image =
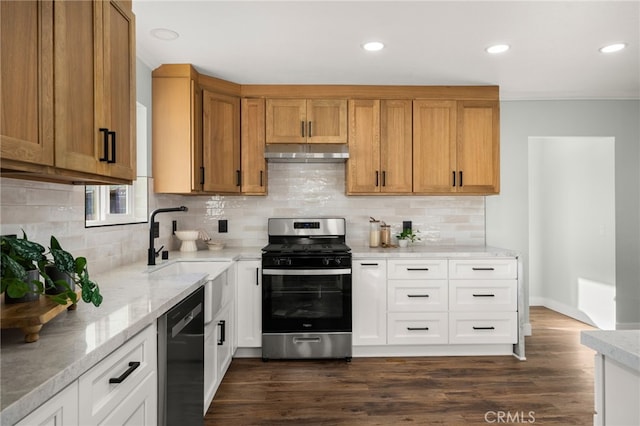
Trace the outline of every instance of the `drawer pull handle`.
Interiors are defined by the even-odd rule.
[[[109,383],[121,383],[141,365],[141,363],[136,361],[137,362],[129,362],[129,368],[120,376],[116,378],[111,378],[109,379]]]
[[[427,298],[431,296],[428,294],[420,295],[422,294],[413,295],[415,294],[408,294],[407,297],[412,298]]]
[[[361,266],[378,266],[378,263],[362,263]]]
[[[429,271],[429,268],[406,268],[408,272],[409,271]]]
[[[473,294],[473,297],[495,297],[495,295],[493,294]]]
[[[428,331],[429,329],[429,327],[407,327],[407,330],[410,331]]]
[[[472,270],[475,271],[493,271],[496,269],[492,267],[472,267]]]
[[[491,326],[487,327],[479,327],[473,326],[473,330],[495,330],[495,327]]]

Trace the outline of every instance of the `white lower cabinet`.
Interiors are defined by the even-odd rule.
[[[136,335],[81,376],[78,381],[79,387],[79,424],[84,425],[111,424],[145,425],[157,423],[157,340],[155,324]]]
[[[61,391],[15,425],[17,426],[69,426],[78,425],[78,381],[74,382]]]
[[[251,348],[260,348],[262,335],[262,301],[261,268],[261,261],[257,260],[242,260],[237,262],[237,328],[237,343],[238,347]]]
[[[449,343],[454,344],[488,344],[517,343],[517,312],[449,312]]]
[[[352,260],[352,326],[353,330],[352,341],[354,346],[367,345],[385,345],[387,341],[387,261],[383,259]]]
[[[448,340],[448,318],[446,312],[430,313],[416,313],[390,312],[388,315],[388,344],[409,345],[432,344],[446,344]]]

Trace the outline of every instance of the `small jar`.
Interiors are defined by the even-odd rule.
[[[391,244],[391,240],[390,225],[381,225],[380,232],[380,243],[382,247],[389,247]]]
[[[380,228],[380,221],[370,221],[369,244],[370,247],[379,247],[380,245],[380,239],[381,235]]]

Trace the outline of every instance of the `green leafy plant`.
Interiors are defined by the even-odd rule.
[[[47,272],[47,267],[53,267],[65,274],[82,290],[82,300],[87,303],[91,303],[96,307],[100,306],[103,299],[97,284],[90,279],[85,257],[74,258],[70,253],[63,249],[55,237],[51,236],[49,252],[51,260],[45,254],[45,247],[29,240],[23,230],[23,239],[3,236],[1,241],[2,249],[1,269],[2,273],[1,290],[12,297],[17,298],[21,297],[28,293],[36,293],[44,295],[59,304],[66,304],[70,299],[73,303],[77,303],[77,294],[65,280],[53,280]],[[27,281],[27,270],[38,270],[40,275],[44,278],[44,284],[37,280]],[[46,289],[58,286],[64,290],[57,294],[46,294]]]
[[[401,233],[396,235],[397,239],[400,240],[408,240],[412,242],[420,241],[420,236],[416,233],[420,233],[417,230],[415,234],[412,229],[404,229]]]

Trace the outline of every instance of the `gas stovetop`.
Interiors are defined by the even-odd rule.
[[[350,252],[350,248],[345,243],[309,243],[305,244],[301,243],[272,243],[261,249],[266,253],[284,253],[288,254],[305,253],[346,253]]]

